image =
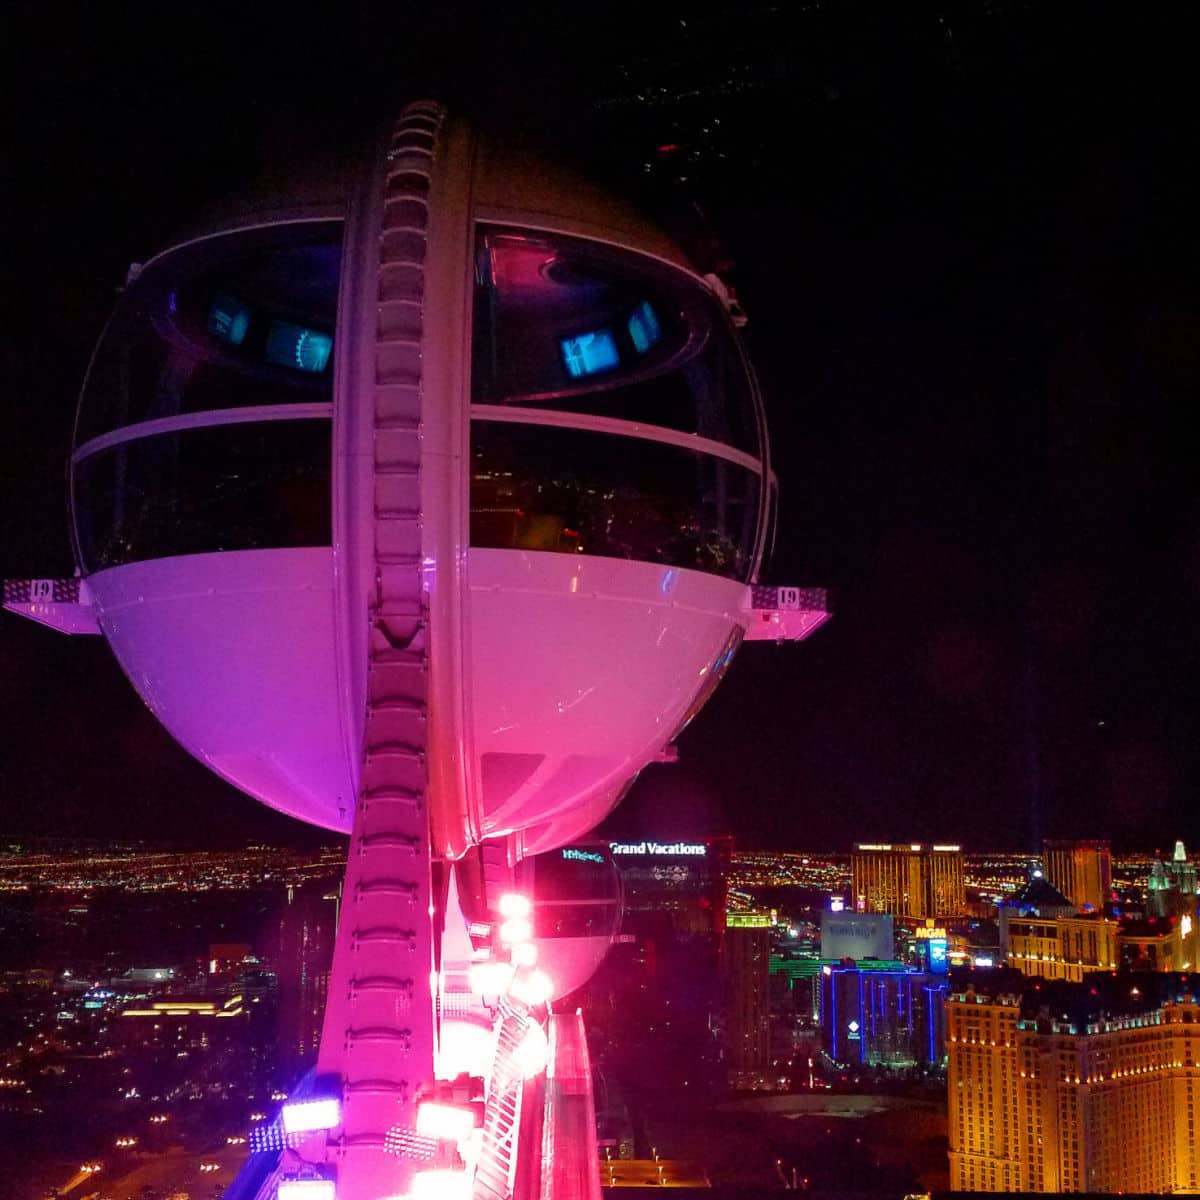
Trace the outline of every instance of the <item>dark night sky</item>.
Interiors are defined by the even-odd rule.
[[[709,18],[678,5],[498,7],[472,29],[465,6],[404,20],[330,11],[317,22],[267,8],[209,9],[203,27],[136,15],[118,29],[108,8],[18,6],[0,51],[5,116],[0,391],[6,434],[0,442],[0,576],[69,574],[63,479],[74,400],[88,355],[129,261],[145,257],[194,212],[293,156],[353,142],[404,100],[427,91],[532,129],[619,186],[698,199],[720,233],[752,320],[748,333],[767,391],[782,492],[781,534],[768,579],[832,587],[837,617],[806,645],[746,647],[716,697],[681,741],[682,765],[648,769],[614,826],[664,836],[732,830],[742,842],[845,849],[854,838],[959,838],[969,847],[1022,847],[1035,834],[1112,836],[1118,844],[1150,847],[1200,835],[1200,652],[1195,614],[1200,592],[1200,422],[1200,264],[1194,35],[1180,8],[990,2],[774,5],[748,0]],[[0,623],[0,833],[104,834],[237,842],[248,836],[301,836],[299,827],[240,797],[189,760],[146,713],[99,639],[68,640],[11,617]]]

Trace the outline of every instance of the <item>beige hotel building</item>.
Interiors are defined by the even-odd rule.
[[[1194,1193],[1200,1191],[1200,1151],[1195,1134],[1197,1094],[1200,1090],[1200,1007],[1176,978],[1174,998],[1151,1002],[1140,993],[1137,975],[1101,980],[1097,996],[1091,984],[1025,982],[1023,996],[978,994],[972,989],[951,995],[946,1005],[951,1189],[973,1191]],[[1164,976],[1142,977],[1141,985],[1148,989]]]
[[[851,861],[853,906],[859,912],[893,914],[899,921],[914,924],[930,919],[937,921],[961,918],[966,912],[963,853],[959,845],[891,844],[860,843],[855,845]]]

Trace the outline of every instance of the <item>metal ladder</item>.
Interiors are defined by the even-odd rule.
[[[491,1085],[484,1112],[482,1148],[473,1183],[472,1200],[508,1200],[512,1193],[516,1151],[515,1142],[519,1130],[524,1080],[515,1055],[531,1021],[528,1011],[522,1006],[504,998],[500,1003],[496,1045],[490,1080]]]
[[[338,1200],[371,1200],[407,1193],[415,1162],[384,1152],[385,1138],[394,1127],[413,1129],[420,1092],[432,1084],[435,1034],[429,821],[425,798],[426,764],[428,617],[422,577],[420,481],[423,304],[428,195],[436,134],[445,114],[438,105],[417,102],[403,110],[391,134],[380,246],[374,392],[374,594],[371,601],[366,715],[361,773],[345,876],[344,895],[317,1068],[317,1078],[340,1084],[342,1126],[326,1142],[325,1161],[336,1168]]]

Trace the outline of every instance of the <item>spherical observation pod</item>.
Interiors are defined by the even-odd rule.
[[[552,999],[564,998],[584,985],[600,967],[620,929],[622,906],[621,879],[606,843],[589,841],[557,848],[549,852],[525,858],[517,869],[516,884],[519,891],[532,899],[533,944],[537,947],[537,963],[552,983]]]
[[[699,276],[669,239],[614,199],[451,118],[435,103],[409,105],[353,171],[301,182],[291,196],[212,223],[135,268],[94,354],[80,402],[70,471],[77,578],[4,581],[3,607],[68,632],[102,632],[145,701],[185,748],[249,794],[291,815],[351,835],[313,1095],[326,1123],[288,1146],[289,1181],[358,1200],[416,1193],[420,1171],[408,1151],[440,1072],[478,1071],[484,1027],[494,1029],[478,1171],[505,1174],[522,1083],[545,1066],[543,1026],[549,972],[560,995],[578,986],[603,958],[620,909],[605,892],[588,905],[537,900],[539,969],[521,948],[534,930],[495,922],[518,869],[536,893],[567,869],[612,867],[561,853],[609,813],[643,765],[658,758],[710,695],[743,639],[800,640],[827,619],[823,592],[757,586],[772,480],[758,394],[730,320],[729,294],[716,278]],[[509,979],[503,1005],[489,1006],[466,965],[479,950]],[[438,1039],[456,1012],[462,1037]],[[580,1028],[567,1036],[580,1071]]]
[[[372,146],[354,183],[316,203],[260,208],[169,247],[132,275],[94,357],[81,399],[71,468],[77,558],[103,631],[144,700],[186,748],[250,795],[309,822],[347,831],[360,781],[372,596],[391,567],[418,563],[428,620],[428,778],[433,853],[452,858],[483,838],[528,833],[527,853],[561,845],[601,820],[639,769],[662,751],[723,673],[750,620],[745,597],[762,555],[770,464],[756,388],[719,295],[663,234],[611,197],[483,136],[431,107],[401,141]],[[419,153],[431,169],[407,173],[405,157]]]

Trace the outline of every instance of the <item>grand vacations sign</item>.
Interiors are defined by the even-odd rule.
[[[643,841],[636,843],[611,842],[610,847],[611,853],[615,856],[701,857],[707,856],[707,845],[703,843],[678,842],[670,843],[661,843],[653,841]]]

